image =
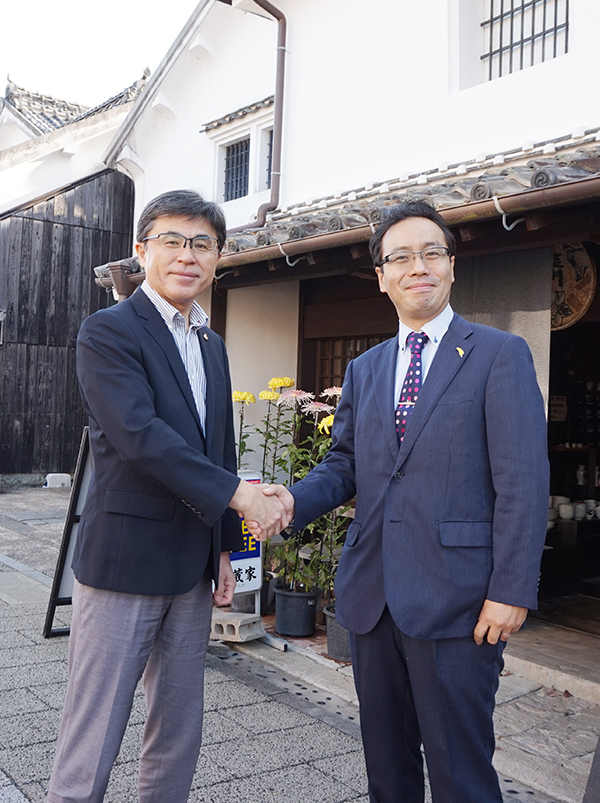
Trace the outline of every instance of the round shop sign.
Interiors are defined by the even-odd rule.
[[[552,281],[551,324],[552,330],[559,330],[567,328],[581,319],[590,307],[596,291],[596,267],[592,258],[580,242],[554,246]]]

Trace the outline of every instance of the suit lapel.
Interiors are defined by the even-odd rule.
[[[398,453],[398,440],[395,425],[394,407],[393,406],[396,366],[398,350],[398,337],[396,336],[388,341],[386,345],[377,354],[371,366],[373,387],[376,404],[385,440],[394,460],[396,460]]]
[[[408,425],[406,433],[398,454],[398,465],[402,464],[410,452],[422,429],[445,390],[466,361],[475,344],[468,339],[473,330],[468,322],[455,314],[448,330],[442,340],[429,370]]]
[[[198,334],[203,360],[204,369],[206,377],[206,413],[205,432],[207,448],[210,448],[214,430],[216,406],[216,399],[215,395],[216,391],[217,379],[215,373],[215,364],[216,356],[214,350],[214,345],[216,341],[209,328],[205,326],[198,330]]]
[[[138,315],[145,319],[144,327],[164,352],[181,391],[202,433],[202,430],[194,398],[184,365],[173,337],[159,312],[142,290],[138,290],[130,299]]]

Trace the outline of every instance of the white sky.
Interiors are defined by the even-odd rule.
[[[153,72],[196,7],[198,0],[170,0],[166,4],[144,0],[0,0],[0,97],[4,96],[7,74],[14,83],[32,91],[91,106],[99,104],[141,78],[146,65]]]

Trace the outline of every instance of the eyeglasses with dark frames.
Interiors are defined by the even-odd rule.
[[[438,246],[429,247],[417,252],[409,251],[399,251],[388,255],[383,258],[381,262],[382,265],[387,263],[401,266],[410,264],[416,257],[420,257],[422,261],[432,264],[441,259],[450,255],[450,249],[446,247]]]
[[[187,238],[182,235],[175,233],[162,233],[150,237],[144,238],[143,242],[151,240],[156,240],[158,244],[164,248],[172,250],[177,250],[185,247],[189,244],[190,250],[196,253],[202,253],[213,252],[218,249],[219,244],[217,239],[206,235],[201,235],[191,238]]]

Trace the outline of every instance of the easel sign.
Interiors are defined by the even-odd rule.
[[[89,427],[85,426],[83,431],[62,539],[43,632],[45,638],[70,634],[70,627],[53,628],[54,615],[58,606],[72,605],[72,595],[74,584],[74,575],[71,565],[77,538],[78,527],[87,496],[93,469],[93,459],[89,444]]]

